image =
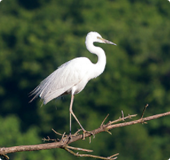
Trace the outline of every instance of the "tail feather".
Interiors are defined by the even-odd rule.
[[[67,95],[66,91],[70,89],[72,86],[68,86],[67,88],[61,88],[53,91],[49,90],[51,91],[46,90],[48,89],[46,88],[42,90],[41,87],[42,86],[38,86],[31,92],[30,96],[34,96],[33,95],[35,96],[28,102],[30,103],[36,98],[39,96],[42,100],[43,98],[43,103],[46,104],[50,101],[54,99],[55,98],[57,98],[61,96],[66,93]]]
[[[39,86],[37,86],[34,90],[29,93],[29,97],[34,95],[34,97],[28,102],[30,103],[36,98],[38,97],[41,91]]]

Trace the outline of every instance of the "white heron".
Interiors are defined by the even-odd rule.
[[[102,38],[100,34],[96,32],[89,32],[86,37],[86,39],[85,43],[88,50],[90,52],[97,55],[98,56],[98,60],[96,64],[93,64],[88,58],[84,57],[79,57],[71,60],[65,63],[52,73],[39,84],[31,93],[34,96],[30,102],[32,102],[35,98],[39,96],[42,100],[43,98],[43,103],[46,104],[53,99],[61,96],[67,94],[71,94],[71,99],[69,111],[70,111],[70,135],[71,133],[71,115],[72,115],[80,126],[84,133],[86,131],[80,123],[79,121],[73,112],[72,107],[73,105],[74,95],[82,91],[88,82],[90,80],[97,77],[98,76],[104,71],[106,63],[106,56],[104,51],[102,48],[94,46],[93,43],[95,42],[113,44],[111,45],[116,45],[116,44],[107,40],[103,38]]]

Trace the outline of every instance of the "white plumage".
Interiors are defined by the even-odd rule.
[[[85,130],[80,123],[77,118],[74,114],[72,110],[72,106],[74,97],[74,95],[82,91],[90,79],[92,79],[98,76],[104,71],[106,63],[106,58],[104,50],[102,48],[94,46],[93,44],[94,42],[105,43],[116,45],[116,44],[107,40],[103,39],[99,33],[95,32],[89,32],[86,37],[86,41],[85,42],[86,46],[89,51],[90,52],[97,55],[98,56],[98,60],[96,64],[93,64],[88,58],[84,57],[82,57],[76,58],[65,63],[52,73],[39,84],[31,93],[31,94],[35,96],[32,98],[31,102],[38,96],[42,99],[44,100],[44,104],[46,104],[53,99],[63,95],[66,94],[71,94],[70,113],[70,133],[71,131],[71,114],[72,114],[84,132],[85,132]]]

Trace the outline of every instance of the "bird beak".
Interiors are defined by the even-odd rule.
[[[103,38],[99,37],[96,37],[99,39],[104,43],[115,45],[116,45],[116,44]]]
[[[112,42],[102,38],[101,40],[105,43],[109,44],[116,45],[116,44]]]

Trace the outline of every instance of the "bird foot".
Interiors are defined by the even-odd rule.
[[[71,140],[73,136],[71,133],[68,135],[68,139]]]
[[[85,140],[86,134],[94,135],[93,136],[93,138],[95,138],[95,134],[93,132],[89,131],[83,130],[83,134],[82,137],[83,135],[82,139]]]
[[[80,134],[78,133],[83,130],[81,129],[80,129],[73,134],[71,134],[71,131],[68,136],[70,140],[73,136],[74,137],[76,136]]]
[[[85,140],[86,134],[94,135],[93,136],[93,138],[95,138],[95,134],[94,133],[90,131],[86,131],[85,129],[79,129],[78,131],[73,134],[72,135],[70,131],[69,138],[71,141],[72,137],[74,137],[80,134],[78,133],[81,131],[83,131],[82,135],[82,139]]]

